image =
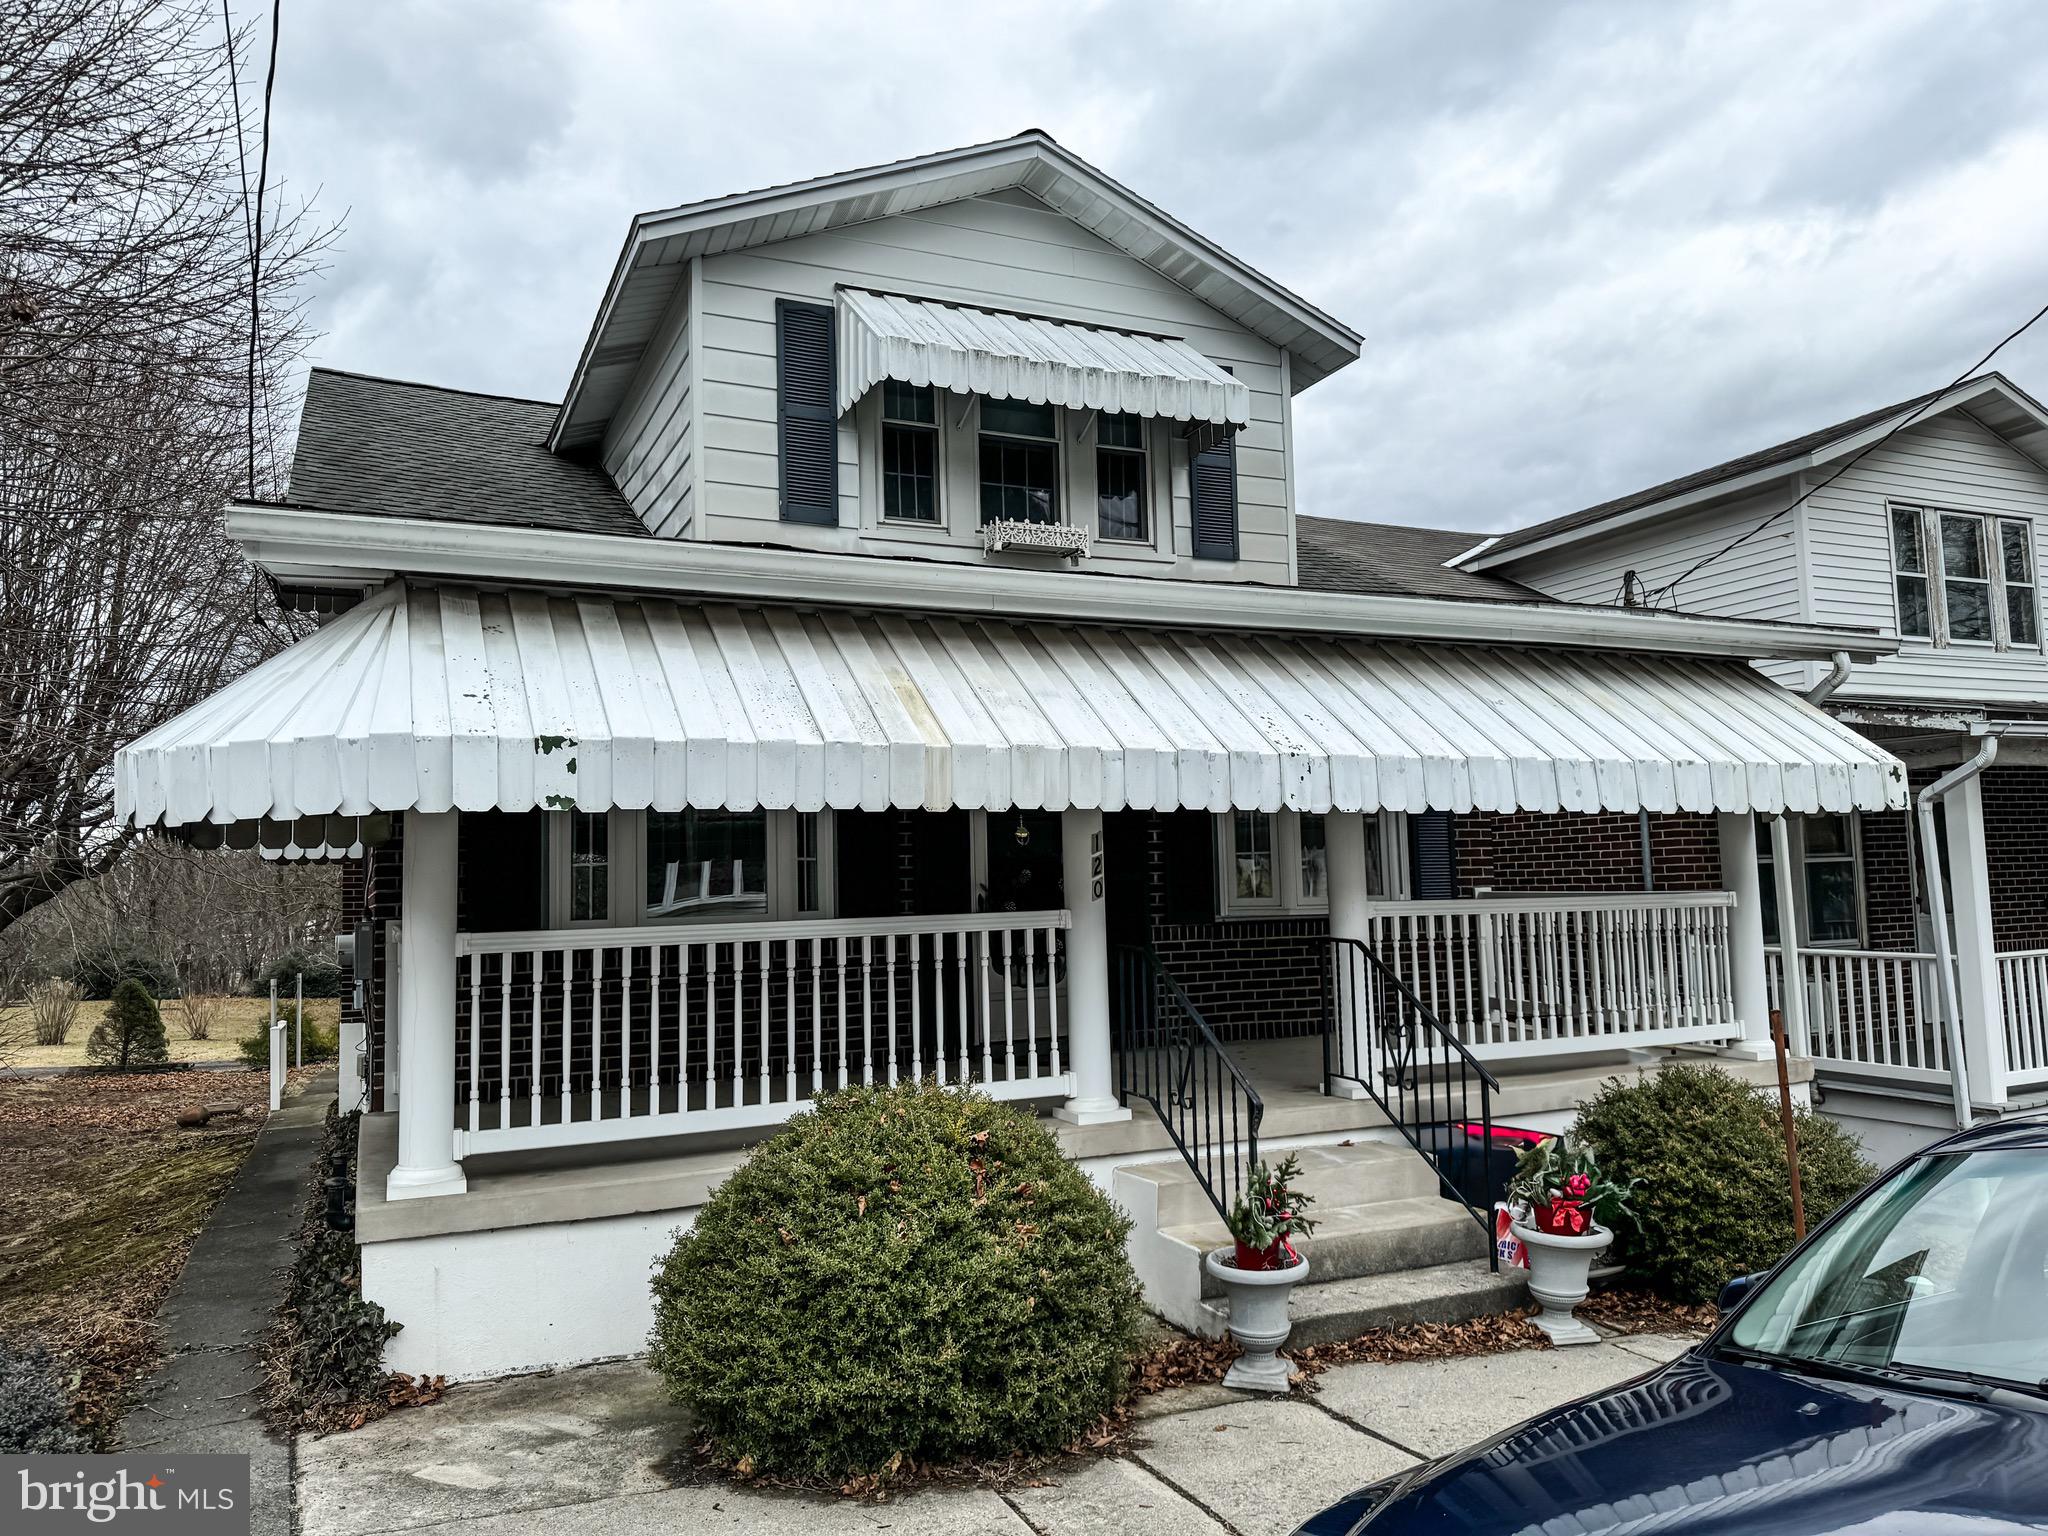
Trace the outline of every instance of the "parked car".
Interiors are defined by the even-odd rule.
[[[1362,1489],[1305,1522],[1297,1536],[1416,1536],[1420,1533],[1629,1532],[1741,1533],[1745,1536],[1910,1536],[2048,1531],[2048,1117],[2026,1117],[1964,1131],[1901,1163],[1842,1209],[1767,1274],[1733,1280],[1721,1297],[1725,1315],[1713,1335],[1673,1362],[1617,1387],[1532,1418],[1496,1438]]]

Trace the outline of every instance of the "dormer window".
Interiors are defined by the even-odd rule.
[[[883,387],[882,466],[883,516],[892,520],[930,524],[939,523],[939,437],[935,389],[930,385],[916,386],[890,380]]]
[[[1051,404],[1035,405],[1025,401],[984,399],[980,407],[979,467],[982,522],[1005,520],[1047,523],[1059,523],[1057,409]]]
[[[1146,481],[1145,426],[1142,418],[1130,413],[1102,414],[1097,422],[1097,536],[1102,539],[1141,542],[1148,540]]]

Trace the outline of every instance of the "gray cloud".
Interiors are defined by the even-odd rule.
[[[1942,383],[2048,297],[2048,9],[2024,0],[1874,0],[1851,7],[1743,0],[1675,7],[1558,4],[999,7],[493,3],[287,7],[272,163],[349,225],[315,308],[324,363],[549,399],[561,394],[632,212],[1039,127],[1369,336],[1364,360],[1301,397],[1296,438],[1305,511],[1488,529],[1564,511]],[[2030,337],[2000,360],[2021,382],[2048,373],[2048,344]]]

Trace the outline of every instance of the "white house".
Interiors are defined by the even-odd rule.
[[[1794,689],[1825,688],[1828,712],[1908,763],[1915,791],[1927,791],[1940,892],[1931,891],[1919,817],[1897,810],[1788,820],[1775,853],[1796,920],[1805,983],[1785,1000],[1811,1051],[1828,1106],[1882,1150],[1903,1150],[1953,1126],[1958,1094],[1968,1113],[1998,1113],[2048,1099],[2048,860],[2048,656],[2043,656],[2040,575],[2048,537],[2048,411],[1996,373],[1881,409],[1662,485],[1508,534],[1460,555],[1456,569],[1516,579],[1564,601],[1657,601],[1697,613],[1870,628],[1898,642],[1890,656],[1840,672],[1817,660],[1764,667]],[[1951,945],[1958,1028],[1947,1029],[1939,976],[1943,938]],[[1962,1082],[1952,1070],[1951,1037],[1963,1043]]]
[[[1899,812],[1906,778],[1893,755],[1752,669],[1891,658],[1898,641],[1822,622],[1687,616],[1554,601],[1515,579],[1450,570],[1443,536],[1297,516],[1293,398],[1360,354],[1360,336],[1038,133],[636,217],[563,400],[536,403],[324,371],[312,375],[287,502],[231,506],[230,530],[289,597],[329,616],[319,631],[119,754],[121,814],[199,843],[348,852],[365,926],[360,1227],[366,1292],[400,1322],[394,1367],[470,1375],[635,1351],[645,1337],[648,1265],[752,1140],[837,1084],[931,1074],[1035,1106],[1137,1220],[1133,1256],[1160,1311],[1214,1330],[1197,1260],[1259,1148],[1307,1144],[1331,1207],[1303,1333],[1328,1338],[1392,1316],[1465,1316],[1514,1301],[1477,1216],[1473,1126],[1560,1123],[1598,1079],[1706,1051],[1762,1082],[1772,1075],[1756,820]],[[1669,876],[1646,890],[1639,851]]]

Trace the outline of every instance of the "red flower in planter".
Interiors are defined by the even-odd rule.
[[[1591,1185],[1589,1177],[1581,1172],[1570,1176],[1565,1182],[1565,1193],[1575,1201],[1584,1200],[1590,1191]]]

